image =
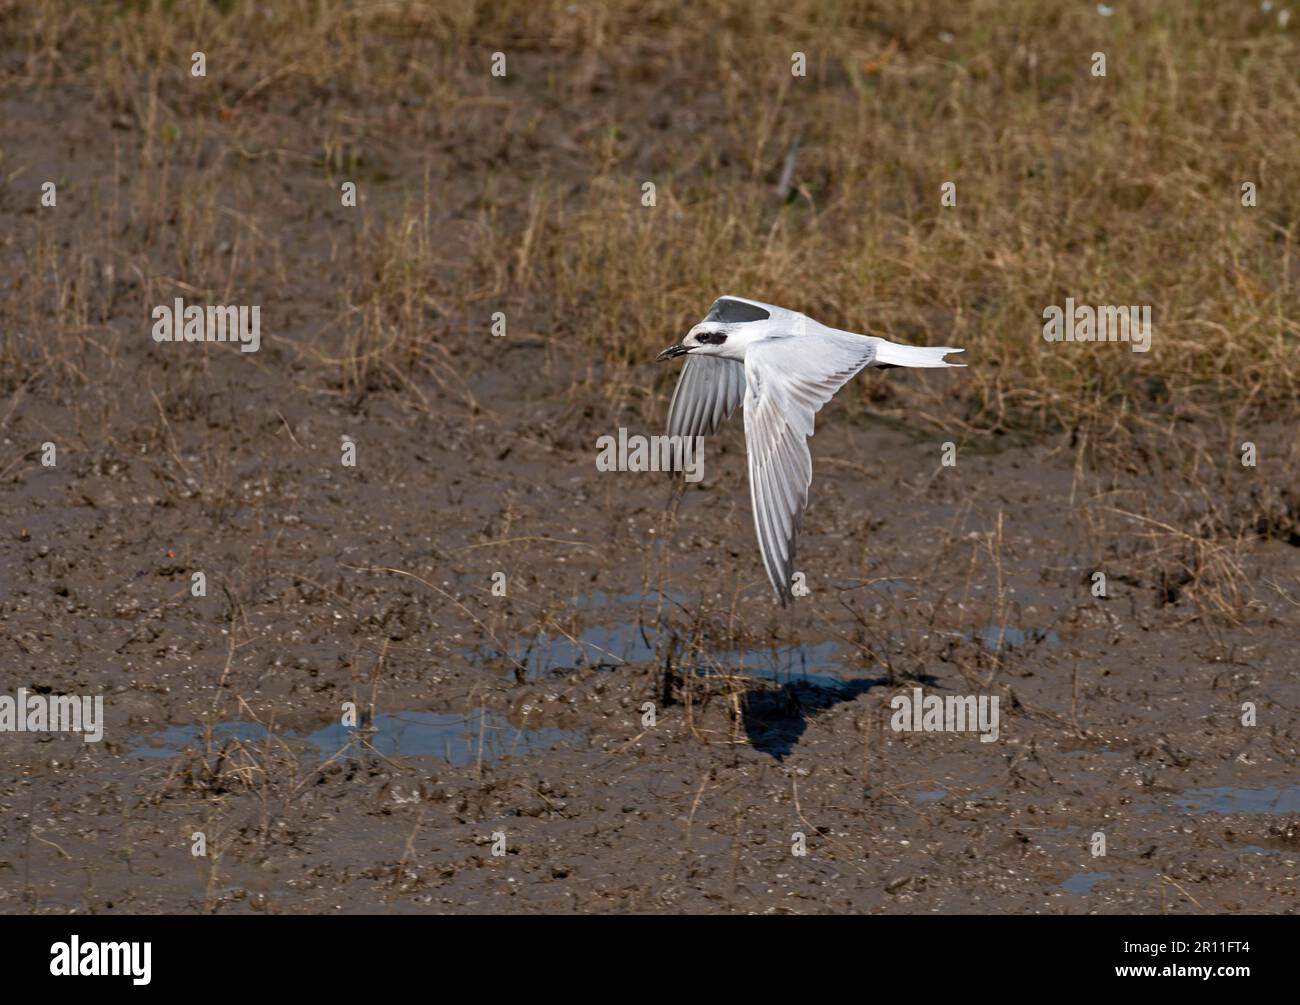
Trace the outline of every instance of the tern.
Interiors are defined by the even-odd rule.
[[[750,495],[757,538],[765,570],[781,607],[793,600],[792,579],[796,539],[807,502],[812,473],[808,438],[813,435],[815,415],[850,378],[866,366],[931,368],[964,366],[944,360],[944,355],[964,351],[953,347],[913,347],[825,326],[798,312],[730,294],[717,299],[704,319],[680,341],[659,353],[658,360],[687,357],[669,408],[668,435],[690,437],[713,434],[743,399]]]

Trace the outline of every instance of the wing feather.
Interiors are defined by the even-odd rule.
[[[714,356],[690,355],[686,360],[669,408],[668,423],[668,434],[682,436],[712,435],[741,402],[745,389],[745,367],[740,362]]]
[[[744,410],[751,498],[756,532],[765,570],[781,605],[790,601],[796,541],[811,484],[811,457],[806,438],[813,436],[816,414],[843,384],[875,358],[875,346],[868,338],[825,330],[814,334],[773,339],[751,345],[746,352]]]

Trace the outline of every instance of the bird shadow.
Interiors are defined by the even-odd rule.
[[[745,693],[742,705],[742,724],[751,747],[780,761],[791,753],[806,731],[810,719],[841,703],[850,702],[875,687],[896,686],[901,682],[883,676],[853,680],[835,685],[825,685],[799,681],[789,682],[774,690],[755,690]],[[913,680],[928,687],[937,686],[937,677],[923,675]]]

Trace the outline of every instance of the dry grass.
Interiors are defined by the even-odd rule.
[[[515,334],[546,339],[551,367],[594,352],[602,366],[575,375],[615,409],[631,403],[649,420],[663,407],[644,393],[645,361],[723,290],[793,305],[831,324],[914,342],[965,345],[971,367],[956,377],[900,382],[875,374],[851,391],[879,413],[907,414],[964,435],[1069,430],[1110,446],[1190,417],[1253,421],[1297,402],[1297,232],[1300,101],[1295,33],[1253,6],[1174,2],[1121,8],[1105,19],[1088,3],[965,4],[774,2],[739,5],[508,3],[45,3],[0,5],[0,24],[19,40],[6,97],[15,104],[43,89],[88,102],[101,126],[87,158],[114,171],[72,176],[60,205],[80,221],[62,246],[48,214],[31,213],[33,174],[15,177],[21,150],[0,151],[16,233],[3,247],[12,280],[0,287],[0,355],[9,388],[36,378],[81,380],[115,351],[113,332],[139,333],[142,309],[187,289],[306,314],[283,338],[346,390],[415,392],[421,374],[451,384],[447,347],[481,346],[493,310],[505,310]],[[1042,308],[1070,296],[1080,303],[1151,303],[1155,345],[1145,356],[1118,346],[1050,346],[1040,338]],[[359,226],[339,227],[338,183],[359,181]],[[801,141],[787,203],[773,193],[795,137]],[[206,54],[208,78],[188,76],[194,49]],[[1259,206],[1241,207],[1241,182],[1258,184]],[[495,50],[508,54],[508,77],[488,75]],[[940,207],[942,182],[957,183],[957,208]],[[1107,77],[1089,75],[1092,51],[1107,53]],[[807,53],[807,77],[790,75],[792,52]],[[641,206],[644,182],[656,184],[657,206]]]

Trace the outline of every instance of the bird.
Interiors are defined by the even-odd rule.
[[[963,352],[961,348],[907,346],[880,338],[830,328],[796,311],[731,294],[717,298],[704,319],[689,330],[684,339],[659,353],[657,361],[686,357],[670,404],[667,426],[669,436],[690,437],[713,435],[742,401],[752,513],[762,562],[779,604],[784,607],[793,600],[792,582],[795,548],[812,478],[811,456],[807,441],[814,433],[815,415],[845,383],[866,366],[932,368],[965,366],[944,360],[946,354]]]

